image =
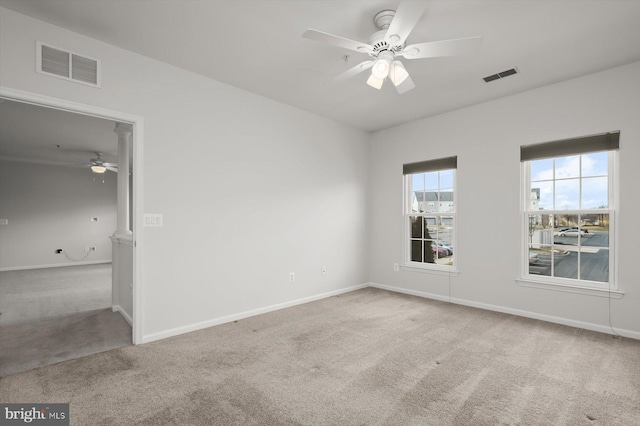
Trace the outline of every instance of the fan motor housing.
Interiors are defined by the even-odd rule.
[[[385,40],[385,36],[387,32],[386,28],[378,31],[371,36],[369,40],[369,44],[373,47],[373,51],[368,54],[373,57],[377,57],[381,52],[385,51],[389,51],[394,53],[400,52],[404,47],[404,43],[397,45],[391,45]]]

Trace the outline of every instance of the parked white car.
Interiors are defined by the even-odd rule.
[[[558,235],[561,236],[566,237],[564,236],[573,237],[578,237],[578,235],[583,236],[585,235],[585,231],[581,229],[571,228],[560,231]]]

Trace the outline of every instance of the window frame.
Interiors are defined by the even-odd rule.
[[[608,183],[608,209],[559,209],[554,205],[553,210],[534,210],[547,215],[573,215],[596,214],[607,214],[609,219],[608,262],[609,272],[608,281],[605,282],[531,274],[529,266],[529,215],[535,211],[530,209],[531,203],[531,162],[538,159],[531,159],[521,162],[521,266],[520,283],[528,286],[557,289],[565,291],[599,295],[606,293],[610,296],[619,297],[623,294],[619,287],[618,279],[617,248],[618,237],[617,232],[619,182],[618,175],[619,154],[617,149],[609,149],[611,150],[587,151],[571,154],[563,154],[544,158],[557,159],[575,155],[584,155],[600,152],[607,152],[608,169],[607,173]],[[555,173],[551,182],[566,180],[564,178],[556,178]],[[582,169],[577,179],[583,180]],[[580,198],[582,195],[582,184],[580,184]],[[578,260],[578,270],[580,270],[580,260]],[[578,248],[585,247],[579,244]]]
[[[458,273],[457,264],[458,266],[457,230],[458,226],[457,221],[457,167],[450,167],[446,168],[439,168],[435,170],[419,171],[403,175],[403,207],[402,211],[403,215],[403,259],[402,268],[408,270],[437,273],[448,275]],[[435,263],[416,262],[411,260],[411,216],[434,217],[452,217],[453,231],[450,243],[454,248],[452,256],[452,265],[447,265]],[[452,171],[452,191],[453,211],[441,212],[431,212],[425,211],[421,213],[415,213],[411,211],[411,206],[413,199],[412,177],[417,174],[421,174],[435,172],[443,172],[447,171]],[[440,183],[438,183],[438,193],[440,189]]]

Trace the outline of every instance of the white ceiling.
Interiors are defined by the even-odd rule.
[[[380,10],[397,8],[398,1],[263,0],[259,1],[132,0],[124,1],[92,0],[0,0],[0,5],[105,42],[175,65],[229,84],[366,130],[373,131],[640,60],[640,1],[607,0],[593,1],[567,0],[503,1],[428,1],[426,10],[406,44],[475,36],[485,37],[480,50],[469,56],[403,61],[417,87],[401,96],[387,83],[380,92],[366,85],[367,72],[339,84],[326,85],[334,76],[364,60],[367,56],[302,38],[302,34],[308,27],[365,42],[376,29],[372,17]],[[486,84],[481,78],[516,66],[521,74]],[[343,58],[346,52],[352,55],[346,63]]]
[[[4,99],[0,99],[0,160],[15,161],[73,167],[84,167],[89,164],[89,160],[96,157],[96,151],[103,154],[101,158],[106,162],[117,163],[118,136],[114,132],[116,122],[104,119]]]

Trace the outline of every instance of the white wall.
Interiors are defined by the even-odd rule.
[[[4,9],[0,9],[0,81],[3,86],[144,117],[144,189],[141,195],[145,212],[164,214],[164,227],[137,229],[144,234],[141,261],[142,271],[143,337],[148,340],[212,323],[221,318],[347,288],[368,282],[368,217],[365,210],[368,185],[368,133],[299,110]],[[34,72],[36,39],[102,60],[102,90],[38,74]],[[296,272],[296,282],[287,281],[290,271]],[[327,266],[327,276],[320,276],[320,266]]]
[[[640,158],[640,63],[625,66],[377,132],[372,137],[371,185],[372,189],[371,212],[371,277],[374,282],[414,293],[419,292],[447,298],[450,284],[451,297],[463,303],[602,330],[609,328],[609,302],[613,327],[640,339],[640,282],[637,269],[640,238],[640,229],[637,219],[640,208],[640,168],[637,163]],[[618,250],[619,284],[625,294],[620,300],[520,286],[516,282],[520,269],[520,176],[519,147],[523,145],[599,133],[620,129],[620,201]],[[445,276],[404,271],[392,272],[393,263],[401,263],[403,252],[402,199],[402,163],[458,155],[458,236],[457,243],[459,276]],[[493,194],[493,199],[487,203],[487,194]]]
[[[110,262],[112,254],[110,236],[116,230],[116,175],[107,173],[104,184],[101,178],[94,179],[92,173],[86,169],[17,162],[0,161],[0,218],[8,220],[8,225],[0,225],[0,270],[33,268],[77,264],[61,254],[55,254],[56,249],[63,248],[72,259],[85,257],[85,247],[96,246],[96,252],[90,254],[81,262]],[[98,217],[99,222],[91,222],[92,217]]]

